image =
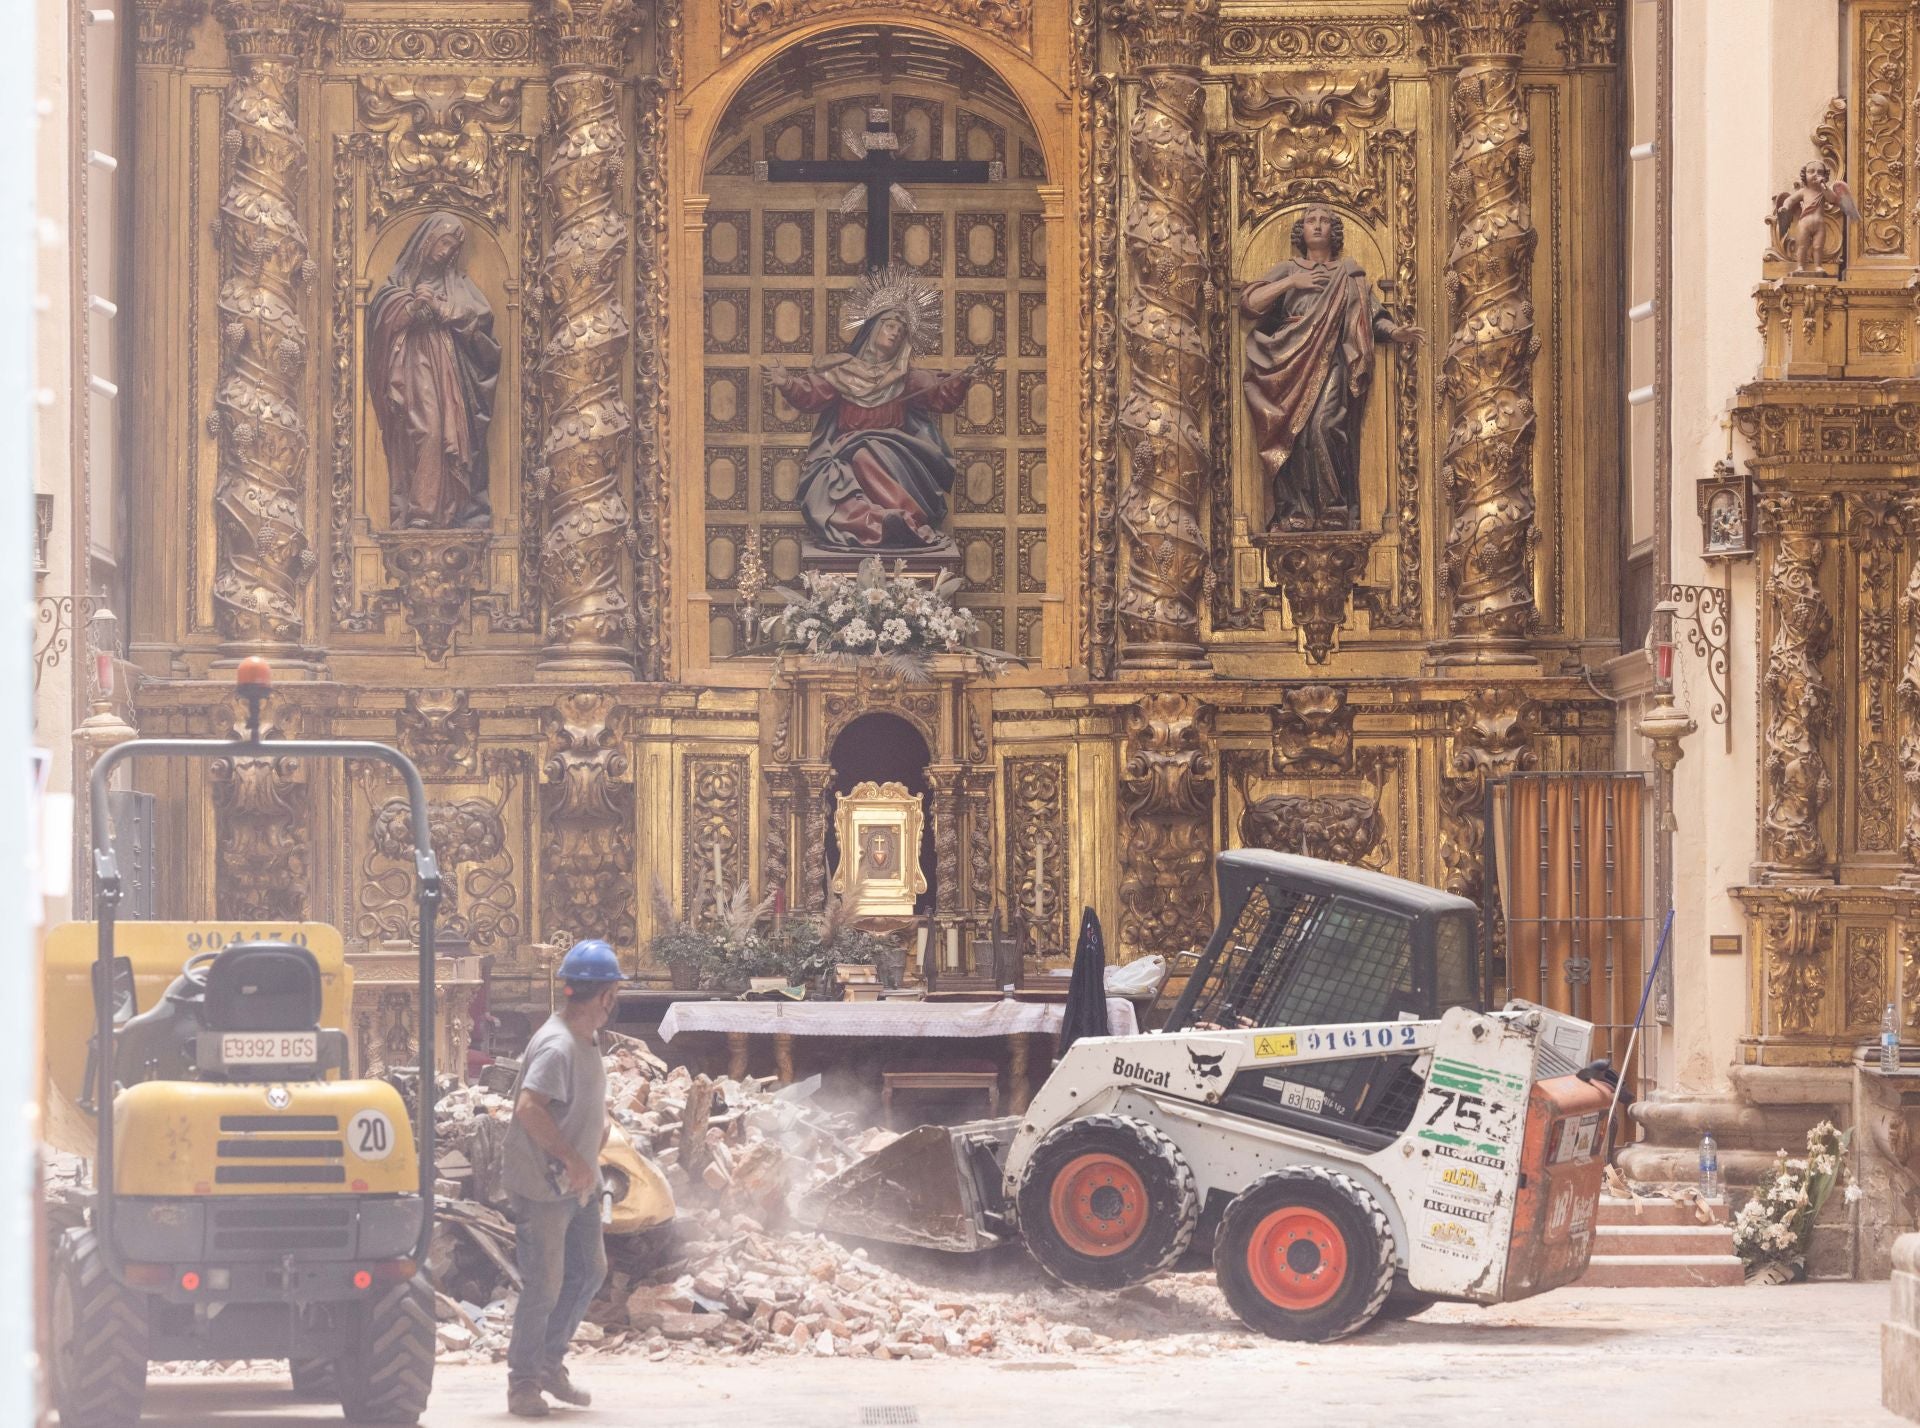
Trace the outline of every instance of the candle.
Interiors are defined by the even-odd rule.
[[[916,933],[916,959],[924,977],[928,969],[928,949],[930,928],[928,923],[922,922],[918,927]]]
[[[944,966],[949,970],[957,970],[960,965],[960,927],[956,924],[949,924],[946,930],[946,952]]]
[[[1042,918],[1042,887],[1045,875],[1045,844],[1036,842],[1035,851],[1034,881],[1032,903],[1032,915],[1037,924]]]
[[[713,873],[716,896],[723,894],[725,889],[723,860],[721,847],[717,839],[712,846],[713,864]]]

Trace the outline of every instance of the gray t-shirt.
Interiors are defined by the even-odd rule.
[[[607,1122],[605,1066],[596,1044],[576,1036],[561,1014],[555,1013],[536,1031],[526,1047],[514,1095],[524,1088],[549,1098],[548,1109],[563,1136],[596,1171]],[[539,1148],[516,1116],[510,1128],[505,1147],[503,1187],[509,1194],[532,1200],[552,1201],[567,1198],[558,1164]]]

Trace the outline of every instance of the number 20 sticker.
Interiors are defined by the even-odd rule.
[[[364,1110],[355,1114],[350,1123],[348,1133],[348,1149],[361,1160],[377,1161],[386,1159],[392,1151],[394,1144],[393,1127],[388,1115],[376,1110]]]

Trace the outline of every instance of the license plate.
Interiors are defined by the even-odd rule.
[[[221,1059],[225,1065],[271,1065],[311,1063],[317,1059],[317,1032],[308,1031],[287,1033],[223,1033],[221,1040]]]

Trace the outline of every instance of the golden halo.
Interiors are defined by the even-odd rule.
[[[843,314],[843,328],[850,334],[881,313],[891,311],[899,313],[905,325],[908,339],[915,352],[926,351],[938,333],[942,305],[940,293],[914,269],[891,265],[883,270],[868,274],[851,292]]]

